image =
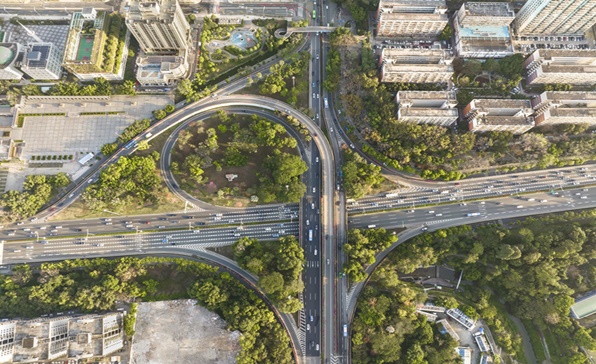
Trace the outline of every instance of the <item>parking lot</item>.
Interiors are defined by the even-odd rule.
[[[518,36],[514,42],[516,44],[516,48],[524,52],[531,52],[537,49],[564,49],[573,50],[590,49],[589,41],[583,36]]]

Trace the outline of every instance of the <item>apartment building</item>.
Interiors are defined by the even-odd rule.
[[[135,0],[130,4],[130,8],[126,23],[128,28],[138,42],[142,51],[146,53],[155,54],[176,54],[181,50],[185,50],[189,47],[191,39],[190,30],[190,25],[186,19],[177,0]]]
[[[377,37],[435,37],[439,35],[448,23],[446,0],[380,0],[377,12]]]
[[[449,126],[456,122],[458,118],[458,113],[456,96],[454,91],[399,91],[396,96],[398,121],[422,124],[431,124],[443,126]]]
[[[524,62],[524,68],[527,75],[527,84],[540,84],[559,83],[577,85],[592,85],[596,84],[596,50],[559,50],[541,49],[533,52]]]
[[[515,22],[515,27],[518,35],[542,35],[546,34],[561,35],[579,35],[583,34],[591,28],[596,22],[596,0],[528,0],[518,13]]]
[[[555,124],[577,124],[586,123],[592,125],[596,125],[596,92],[581,92],[572,91],[568,92],[544,92],[530,101],[535,112],[534,116],[536,126],[540,125]]]
[[[454,17],[455,50],[460,57],[479,58],[502,58],[513,54],[514,52],[510,34],[510,25],[516,17],[508,2],[504,3],[488,2],[484,3],[474,2],[469,2],[463,4]]]
[[[504,131],[508,131],[514,134],[521,134],[534,127],[535,123],[533,115],[534,111],[531,104],[530,100],[490,99],[474,99],[463,109],[463,119],[468,122],[469,130],[473,132]]]
[[[381,82],[429,83],[448,83],[451,79],[453,75],[453,65],[452,67],[453,56],[447,51],[436,49],[394,49],[384,48],[381,54],[380,61],[381,73]]]
[[[188,62],[188,58],[184,53],[179,55],[153,56],[138,57],[136,63],[138,68],[136,76],[137,80],[141,86],[170,86],[174,84],[180,79],[184,78],[187,73],[189,68]]]

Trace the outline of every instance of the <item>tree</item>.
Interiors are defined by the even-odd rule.
[[[168,114],[169,114],[175,111],[175,106],[171,104],[167,104],[164,108],[163,110]]]
[[[100,149],[101,153],[105,156],[108,156],[112,154],[116,151],[117,147],[117,143],[109,143],[102,145],[102,147]]]
[[[116,93],[124,95],[129,95],[133,96],[136,95],[135,87],[135,83],[131,80],[127,80],[117,87],[117,91]]]
[[[153,111],[153,116],[156,118],[154,119],[160,120],[166,117],[167,115],[165,111],[161,109]]]

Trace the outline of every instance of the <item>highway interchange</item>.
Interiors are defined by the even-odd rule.
[[[211,116],[220,108],[230,112],[257,114],[283,124],[283,119],[275,111],[293,116],[309,130],[313,141],[299,144],[300,153],[310,166],[303,179],[308,191],[299,204],[275,205],[238,209],[211,206],[181,191],[172,176],[165,177],[166,184],[179,198],[190,203],[189,211],[141,216],[123,216],[107,213],[105,218],[61,221],[53,217],[77,199],[87,186],[98,178],[100,171],[121,157],[135,152],[122,148],[99,163],[63,197],[37,216],[35,220],[2,226],[3,264],[104,256],[171,254],[209,260],[233,270],[254,286],[256,278],[238,267],[235,263],[208,250],[231,244],[242,236],[271,241],[282,235],[297,235],[305,248],[304,293],[304,309],[297,324],[289,315],[279,315],[290,335],[298,360],[305,363],[349,363],[350,339],[342,334],[343,324],[349,325],[354,313],[356,299],[364,284],[350,286],[347,279],[337,276],[345,259],[340,249],[346,238],[347,227],[353,228],[384,227],[390,229],[405,228],[395,246],[418,234],[444,227],[594,207],[596,201],[596,168],[592,166],[572,167],[469,179],[457,182],[433,182],[412,178],[402,179],[402,188],[354,201],[346,199],[340,186],[341,146],[352,145],[339,124],[332,96],[322,90],[328,41],[326,34],[311,33],[307,43],[313,56],[310,65],[311,78],[310,101],[314,119],[280,101],[260,96],[235,94],[247,85],[248,76],[220,86],[215,96],[184,106],[134,139],[139,142],[151,134],[153,138],[174,126],[178,128],[167,141],[162,156],[168,156],[178,132],[191,122]],[[322,2],[317,5],[318,18],[312,23],[324,25],[336,14],[335,4]],[[259,73],[265,73],[274,60],[254,70],[250,77]],[[162,170],[169,170],[166,158],[162,158]],[[383,258],[390,249],[378,255]],[[286,126],[295,137],[297,133]]]

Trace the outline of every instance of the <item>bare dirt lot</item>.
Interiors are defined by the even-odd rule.
[[[235,359],[240,350],[239,338],[241,334],[237,331],[233,332],[226,330],[224,321],[217,315],[200,306],[196,306],[196,300],[177,300],[175,301],[165,301],[139,304],[133,347],[132,364],[230,364],[235,363]]]

